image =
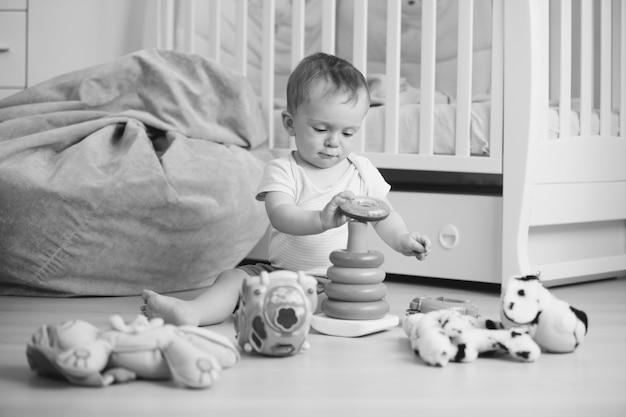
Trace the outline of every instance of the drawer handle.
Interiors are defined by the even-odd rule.
[[[10,47],[9,46],[1,45],[0,46],[0,53],[5,53],[10,51]]]
[[[460,238],[459,231],[453,224],[449,224],[442,227],[439,233],[439,241],[442,247],[446,249],[451,249],[457,246],[459,242]]]

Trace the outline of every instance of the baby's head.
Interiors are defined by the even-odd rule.
[[[368,85],[363,74],[347,61],[332,55],[317,53],[303,59],[294,70],[287,84],[287,110],[283,112],[282,118],[284,127],[289,135],[295,137],[298,160],[320,168],[328,168],[336,165],[343,161],[351,151],[355,141],[354,137],[360,128],[369,108],[370,98]]]
[[[320,52],[304,58],[293,71],[288,81],[287,88],[287,111],[293,115],[297,112],[299,106],[311,99],[311,93],[319,84],[324,85],[325,95],[340,94],[346,94],[349,102],[354,104],[359,98],[360,94],[365,94],[369,106],[370,95],[367,81],[361,72],[349,62],[336,56]]]

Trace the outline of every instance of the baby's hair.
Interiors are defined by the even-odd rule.
[[[298,107],[309,99],[309,93],[312,85],[320,81],[325,81],[331,87],[335,87],[328,92],[342,91],[349,94],[349,102],[357,101],[360,89],[366,92],[368,100],[370,99],[368,83],[362,73],[349,62],[339,57],[321,52],[306,57],[296,66],[289,78],[287,86],[287,110],[293,115]]]

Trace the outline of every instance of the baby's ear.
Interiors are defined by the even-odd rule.
[[[282,113],[282,120],[283,126],[290,137],[291,136],[295,136],[295,132],[294,121],[292,115],[286,110],[285,109]]]

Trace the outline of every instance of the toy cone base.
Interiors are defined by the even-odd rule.
[[[317,314],[312,317],[311,327],[319,332],[327,335],[343,337],[357,337],[377,333],[395,327],[399,325],[399,317],[394,315],[388,314],[379,319],[369,320],[353,320],[337,319],[329,317],[324,314]]]

